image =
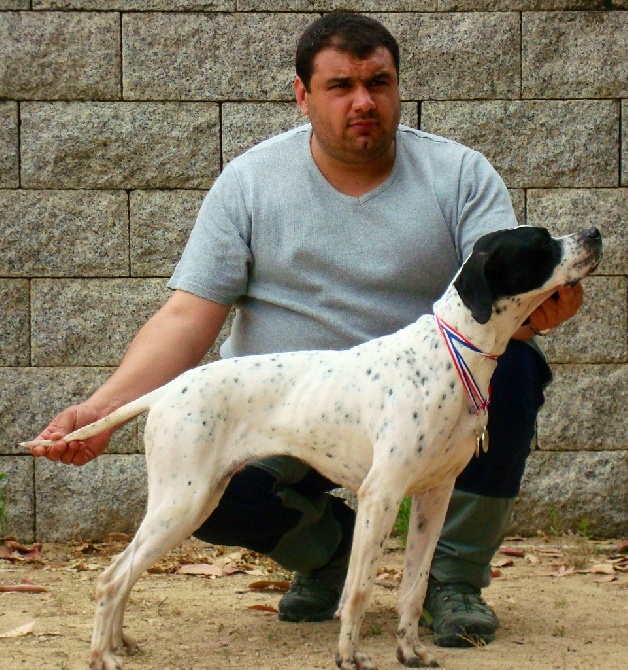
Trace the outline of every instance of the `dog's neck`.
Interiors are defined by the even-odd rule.
[[[493,311],[488,323],[480,324],[473,317],[470,310],[464,305],[456,289],[452,284],[438,301],[434,304],[433,313],[442,319],[471,342],[485,354],[499,356],[504,352],[512,336],[521,326],[530,313],[550,295],[552,291],[545,292],[534,295],[520,296],[498,300],[493,306]]]

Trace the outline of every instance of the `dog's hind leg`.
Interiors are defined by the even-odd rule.
[[[340,606],[341,629],[336,664],[343,670],[375,670],[375,666],[366,654],[359,651],[358,646],[360,632],[369,598],[386,541],[394,523],[404,491],[388,493],[389,485],[376,473],[372,469],[358,492],[358,509],[349,568]],[[390,475],[389,471],[385,471],[386,480]]]
[[[433,555],[444,521],[453,486],[453,481],[436,488],[413,495],[408,532],[403,577],[400,587],[399,604],[400,620],[397,632],[397,657],[400,662],[408,667],[439,667],[438,662],[418,640],[418,624],[426,593],[431,562]]]
[[[90,659],[90,670],[119,670],[123,666],[116,652],[122,647],[132,648],[133,643],[123,632],[124,611],[131,589],[143,572],[189,536],[209,515],[217,505],[230,477],[226,477],[216,485],[209,482],[206,490],[193,494],[165,484],[157,491],[150,485],[146,515],[131,543],[99,578],[96,593],[96,609]]]

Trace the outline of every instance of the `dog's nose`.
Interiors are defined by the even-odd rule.
[[[597,240],[601,238],[600,230],[596,227],[590,227],[586,232],[586,237],[592,240]]]

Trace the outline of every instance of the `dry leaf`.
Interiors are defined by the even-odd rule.
[[[40,586],[34,584],[28,580],[24,580],[21,584],[15,585],[0,585],[0,592],[8,592],[31,593],[38,593],[47,592],[48,590],[46,587]]]
[[[609,583],[616,580],[617,576],[613,574],[614,575],[608,574],[606,574],[602,576],[593,580],[596,583]]]
[[[512,547],[500,547],[499,553],[510,556],[519,557],[523,557],[526,555],[524,550]]]
[[[35,623],[35,620],[30,622],[12,630],[5,633],[0,634],[0,638],[5,639],[10,638],[14,638],[32,634]]]
[[[212,564],[208,564],[188,564],[181,566],[177,572],[179,574],[197,575],[214,576],[221,577],[224,573],[222,567]]]
[[[592,573],[597,574],[613,575],[615,572],[614,566],[608,563],[603,563],[599,564],[592,565],[588,571]]]
[[[500,569],[492,569],[491,574],[491,578],[498,578],[502,576],[502,573]]]
[[[537,547],[536,552],[548,557],[554,557],[559,558],[563,556],[563,553],[559,550],[555,548],[549,548]]]
[[[267,605],[250,605],[246,608],[248,609],[256,611],[274,613],[278,613],[278,609],[274,607]]]
[[[498,558],[500,559],[493,560],[490,564],[496,568],[509,567],[513,565],[514,565],[514,563],[513,559],[509,558]]]
[[[621,553],[628,553],[628,539],[624,538],[622,538],[616,542],[616,550]]]
[[[249,590],[266,591],[270,590],[275,591],[285,592],[289,590],[290,586],[290,581],[270,580],[261,580],[252,583],[248,585]]]

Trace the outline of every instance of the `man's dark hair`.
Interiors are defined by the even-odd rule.
[[[313,62],[317,54],[324,49],[330,47],[349,54],[360,59],[368,58],[378,47],[384,47],[391,53],[397,74],[399,77],[399,46],[392,34],[379,22],[364,15],[347,12],[332,12],[314,21],[305,31],[298,42],[295,61],[297,74],[302,81],[307,91],[309,91],[313,67]]]

